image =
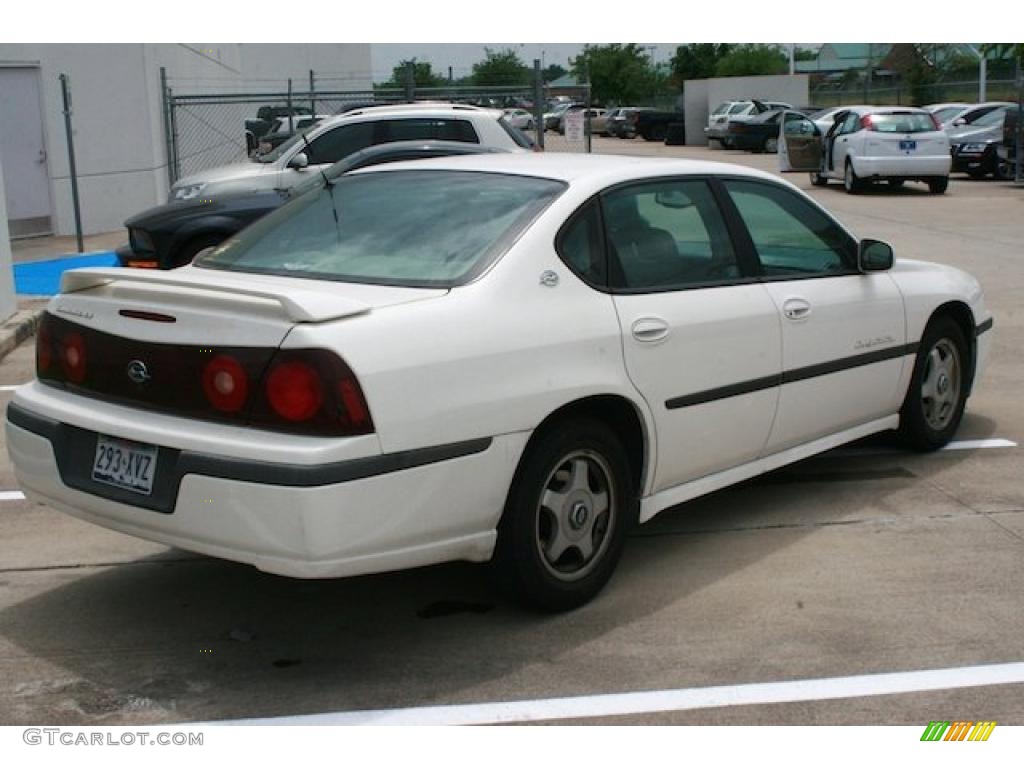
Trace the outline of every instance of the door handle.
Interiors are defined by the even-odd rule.
[[[790,320],[799,320],[806,319],[811,313],[811,306],[809,302],[801,298],[790,298],[784,302],[782,309],[784,316]]]
[[[669,331],[669,327],[667,322],[659,318],[652,318],[649,317],[636,320],[631,327],[633,337],[638,341],[649,343],[659,341],[667,337]]]
[[[40,149],[38,156],[38,163],[43,164],[46,162],[47,156],[45,149]]]

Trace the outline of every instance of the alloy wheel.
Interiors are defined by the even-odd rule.
[[[929,427],[937,432],[944,430],[955,415],[959,401],[962,375],[962,365],[957,347],[949,338],[942,338],[935,343],[928,354],[922,378],[921,397],[923,414]]]

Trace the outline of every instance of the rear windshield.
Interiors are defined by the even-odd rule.
[[[936,110],[932,113],[937,120],[941,123],[944,123],[964,111],[964,108],[959,106],[953,106]]]
[[[729,110],[728,113],[731,114],[737,114],[743,112],[753,105],[749,102],[742,102],[734,104]]]
[[[884,133],[909,133],[932,132],[937,130],[930,114],[924,113],[890,113],[888,114],[871,114],[871,121],[872,125],[876,131]]]
[[[534,219],[565,189],[564,183],[547,179],[477,172],[434,170],[395,170],[340,177],[332,186],[301,196],[248,227],[224,245],[194,262],[199,267],[285,276],[416,287],[450,287],[471,279],[505,251]]]

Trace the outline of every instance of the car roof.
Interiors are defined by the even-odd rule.
[[[548,153],[511,153],[449,157],[387,164],[383,169],[369,168],[354,173],[370,173],[410,169],[468,171],[537,177],[573,183],[592,182],[597,185],[611,184],[655,176],[694,175],[730,175],[778,181],[775,175],[740,165],[710,161],[654,157],[552,152]]]

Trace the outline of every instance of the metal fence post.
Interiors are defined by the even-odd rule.
[[[315,78],[314,71],[310,68],[309,73],[310,108],[314,121],[315,119],[316,112],[315,103]]]
[[[176,104],[174,100],[172,89],[168,87],[167,92],[167,98],[169,107],[170,121],[171,142],[172,154],[169,160],[171,164],[170,173],[172,184],[180,178],[179,143],[179,138],[177,126]]]
[[[171,128],[170,112],[171,108],[167,83],[166,67],[160,67],[160,76],[161,98],[162,101],[165,142],[166,165],[170,185],[175,182],[172,159],[174,155],[173,144],[173,134]]]
[[[405,81],[405,89],[407,101],[412,102],[415,100],[415,59],[406,62]]]
[[[537,145],[542,149],[544,148],[545,128],[544,120],[543,77],[540,59],[534,59],[533,64],[533,91],[534,113],[534,123]]]
[[[293,104],[292,101],[292,79],[288,77],[287,86],[287,102],[286,100],[288,115],[288,119],[289,133],[293,135],[294,131]]]
[[[71,97],[68,75],[61,73],[59,77],[61,85],[69,165],[69,170],[78,252],[84,252],[84,246],[81,219],[80,204],[78,188],[71,115]]]
[[[585,153],[592,153],[591,115],[592,105],[591,84],[589,74],[589,66],[586,71],[587,77],[587,81],[585,85],[585,108],[584,115]]]
[[[1015,184],[1019,185],[1024,184],[1024,137],[1024,101],[1024,66],[1022,66],[1022,54],[1018,53],[1015,67],[1016,71],[1017,91],[1017,118],[1015,142],[1015,157],[1016,161]]]

